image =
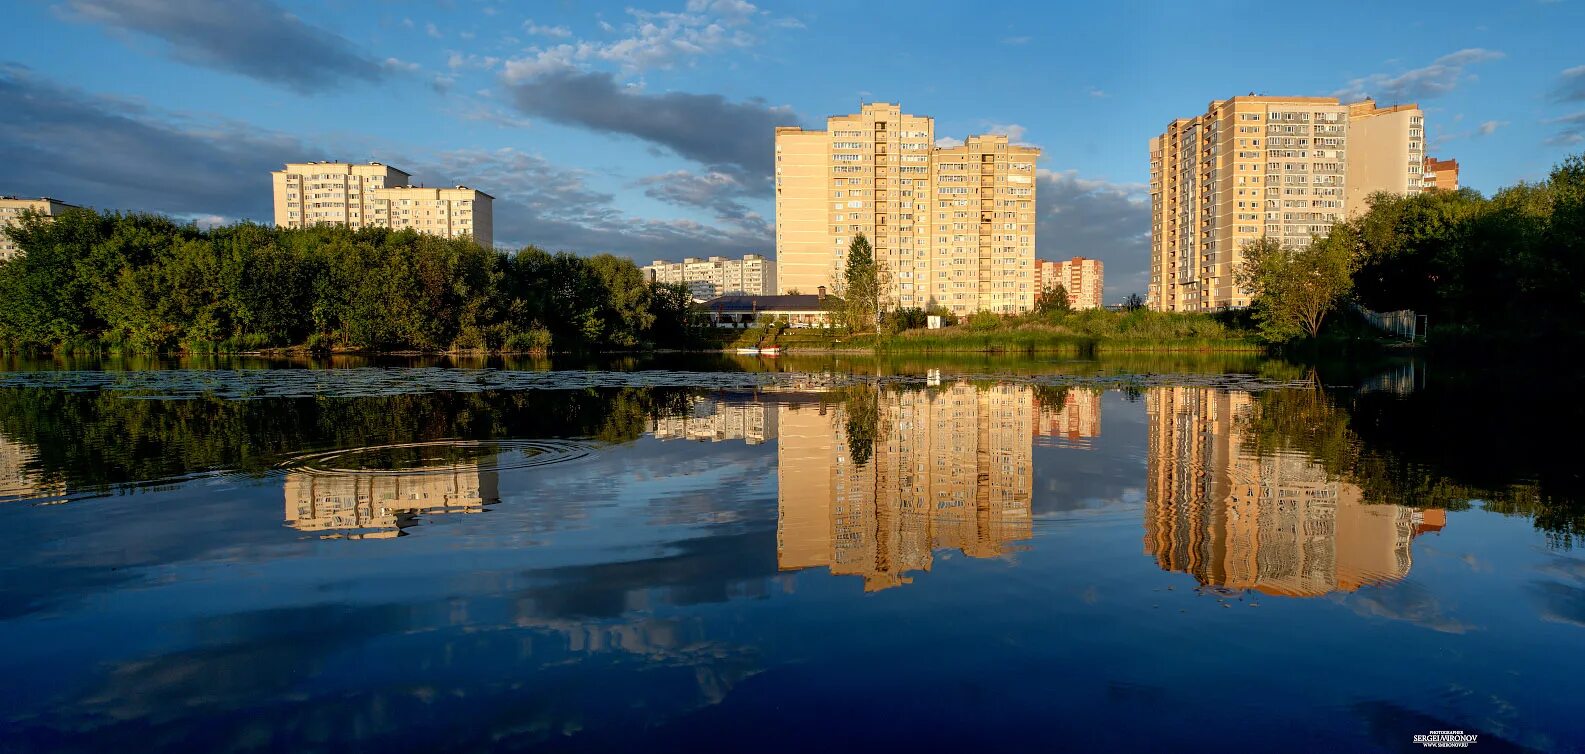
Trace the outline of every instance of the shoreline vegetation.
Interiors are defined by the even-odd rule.
[[[1503,188],[1489,199],[1470,189],[1372,197],[1369,210],[1299,248],[1285,248],[1265,239],[1247,245],[1236,283],[1254,294],[1250,309],[1215,313],[1149,312],[1134,295],[1123,310],[1072,310],[1061,287],[1041,293],[1032,312],[1014,316],[981,311],[959,319],[939,309],[890,309],[883,296],[891,281],[861,234],[848,249],[846,272],[834,284],[830,329],[796,329],[772,318],[741,328],[715,328],[684,286],[652,283],[631,260],[607,254],[585,257],[528,246],[511,253],[415,232],[323,226],[287,230],[247,222],[205,229],[157,215],[73,209],[49,218],[26,212],[6,231],[23,254],[0,267],[0,353],[103,354],[367,354],[376,355],[605,353],[727,351],[770,344],[813,353],[935,354],[1260,353],[1269,355],[1414,349],[1368,327],[1348,303],[1379,311],[1411,310],[1428,318],[1430,333],[1419,346],[1446,352],[1531,351],[1542,355],[1585,340],[1585,158],[1573,155],[1557,166],[1544,181]],[[925,329],[931,315],[942,316],[945,328]]]

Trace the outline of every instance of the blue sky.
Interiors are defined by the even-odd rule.
[[[1539,180],[1564,156],[1585,151],[1585,5],[1582,0],[1489,2],[1274,4],[1117,2],[1105,3],[764,2],[685,0],[640,5],[608,2],[182,0],[65,0],[13,4],[0,41],[0,194],[51,196],[98,207],[155,211],[207,222],[270,218],[268,172],[290,159],[383,160],[430,184],[465,183],[496,195],[496,237],[500,243],[649,258],[773,251],[769,182],[774,125],[821,126],[828,115],[853,111],[861,99],[900,102],[908,112],[934,116],[938,138],[994,131],[1043,147],[1038,255],[1052,259],[1084,254],[1106,261],[1108,301],[1144,289],[1148,245],[1147,140],[1173,118],[1201,113],[1210,100],[1245,93],[1358,96],[1420,103],[1427,113],[1432,155],[1459,159],[1465,184],[1487,193],[1520,180]]]

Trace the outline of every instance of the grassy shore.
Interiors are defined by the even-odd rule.
[[[761,327],[722,331],[716,336],[722,350],[775,344],[789,351],[873,352],[905,354],[958,353],[985,353],[1082,355],[1103,352],[1171,353],[1176,352],[1223,352],[1256,353],[1266,350],[1251,326],[1226,315],[1163,313],[1146,311],[1125,312],[1089,311],[1007,317],[979,314],[951,326],[933,330],[921,329],[851,335],[844,330],[786,330],[780,333]]]

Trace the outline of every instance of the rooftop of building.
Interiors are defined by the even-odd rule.
[[[25,197],[5,195],[0,195],[0,201],[37,202],[46,202],[61,205],[67,207],[77,207],[79,206],[46,196],[38,197]]]
[[[274,172],[287,172],[292,167],[315,166],[345,166],[349,168],[359,166],[383,167],[391,172],[411,177],[410,173],[380,162],[372,161],[365,163],[355,163],[342,161],[324,160],[295,163],[285,163],[286,170]]]
[[[398,186],[389,186],[379,189],[381,191],[393,191],[397,192],[408,191],[445,191],[454,190],[471,191],[485,198],[492,199],[495,197],[479,190],[461,184],[454,186],[440,186],[436,187],[420,185]]]

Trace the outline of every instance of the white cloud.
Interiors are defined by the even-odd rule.
[[[1009,142],[1016,143],[1021,142],[1027,130],[1024,126],[1017,124],[1001,124],[988,122],[986,125],[987,133],[1004,135],[1008,137]]]
[[[959,139],[951,137],[938,137],[935,142],[935,146],[941,148],[950,148],[962,146],[964,142]]]
[[[1503,58],[1505,53],[1479,48],[1468,48],[1438,58],[1429,65],[1394,75],[1378,73],[1350,80],[1345,86],[1333,92],[1332,96],[1351,101],[1370,97],[1387,102],[1404,102],[1431,99],[1452,92],[1464,77],[1466,67]]]
[[[409,73],[415,73],[421,70],[421,66],[415,62],[406,61],[393,57],[389,57],[383,61],[382,66],[388,70],[399,71]]]
[[[442,34],[436,25],[432,23],[426,23],[425,27],[425,31],[428,36],[432,38],[441,38]]]
[[[1494,133],[1501,127],[1507,123],[1503,121],[1489,120],[1480,124],[1477,128],[1477,133],[1483,136],[1490,135]]]
[[[653,11],[631,8],[625,10],[631,20],[619,29],[602,20],[598,23],[603,31],[625,35],[610,41],[579,39],[548,48],[532,48],[529,56],[511,61],[507,68],[516,79],[575,64],[605,64],[615,66],[630,74],[653,69],[669,69],[701,57],[736,49],[749,49],[759,40],[754,29],[763,26],[800,27],[796,20],[774,17],[745,0],[690,0],[684,12]],[[533,26],[530,21],[526,28],[539,29],[543,35],[545,27]],[[550,36],[570,37],[570,31],[565,35],[553,32]],[[557,31],[566,31],[561,27],[549,27]]]
[[[528,34],[534,36],[543,36],[559,38],[564,38],[571,37],[572,33],[570,29],[564,26],[557,25],[551,26],[540,25],[529,19],[524,22],[522,26],[523,30]]]

